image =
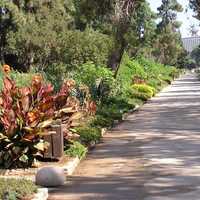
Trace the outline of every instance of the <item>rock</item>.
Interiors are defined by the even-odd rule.
[[[62,168],[58,167],[43,167],[37,172],[36,177],[36,184],[41,186],[48,187],[53,187],[60,186],[64,185],[65,180],[65,176],[64,171]]]

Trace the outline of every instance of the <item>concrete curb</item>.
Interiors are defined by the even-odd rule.
[[[63,168],[65,173],[67,174],[65,175],[72,175],[78,166],[81,160],[81,159],[78,158],[78,156],[74,158],[73,158],[69,161],[68,161],[66,165],[61,168]],[[141,107],[138,105],[136,105],[135,108],[130,110],[121,117],[123,118],[122,120],[126,119],[128,116],[130,114],[136,111],[139,111],[137,110]],[[104,137],[105,136],[108,129],[109,128],[103,128],[102,127],[101,132],[102,137]],[[114,124],[120,123],[119,122],[119,120],[115,120]],[[94,148],[96,145],[95,143]]]
[[[72,175],[75,170],[79,164],[81,160],[78,158],[78,156],[74,158],[73,158],[69,161],[68,161],[66,165],[61,168],[63,168],[65,173],[68,175]]]
[[[48,198],[48,188],[39,188],[38,191],[34,196],[32,200],[47,200]]]
[[[127,119],[128,116],[133,113],[139,110],[142,105],[140,106],[141,105],[136,105],[135,108],[130,110],[122,115],[122,121]]]

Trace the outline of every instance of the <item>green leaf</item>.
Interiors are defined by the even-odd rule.
[[[40,151],[44,151],[48,148],[49,144],[48,142],[44,142],[42,141],[40,142],[35,145],[34,144],[34,148],[35,148]]]
[[[26,163],[28,160],[28,156],[24,154],[19,158],[20,161]]]

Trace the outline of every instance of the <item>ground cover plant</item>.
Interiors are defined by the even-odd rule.
[[[37,191],[37,186],[31,181],[23,179],[13,179],[9,178],[5,179],[6,178],[0,178],[0,199],[3,200],[21,200],[25,198],[25,197],[28,199],[32,198],[33,196]]]

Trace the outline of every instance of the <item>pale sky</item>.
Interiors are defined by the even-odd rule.
[[[200,30],[200,26],[199,27],[200,22],[191,16],[195,15],[194,14],[190,9],[186,14],[185,10],[188,6],[188,2],[190,1],[186,0],[178,0],[179,3],[183,6],[184,10],[182,13],[178,14],[178,20],[182,22],[181,31],[182,37],[187,37],[191,36],[188,29],[189,29],[190,25],[195,24],[197,28],[199,31]],[[147,0],[150,4],[153,10],[156,11],[157,11],[157,7],[159,7],[161,3],[161,0]],[[199,32],[199,36],[200,35],[200,31]]]

